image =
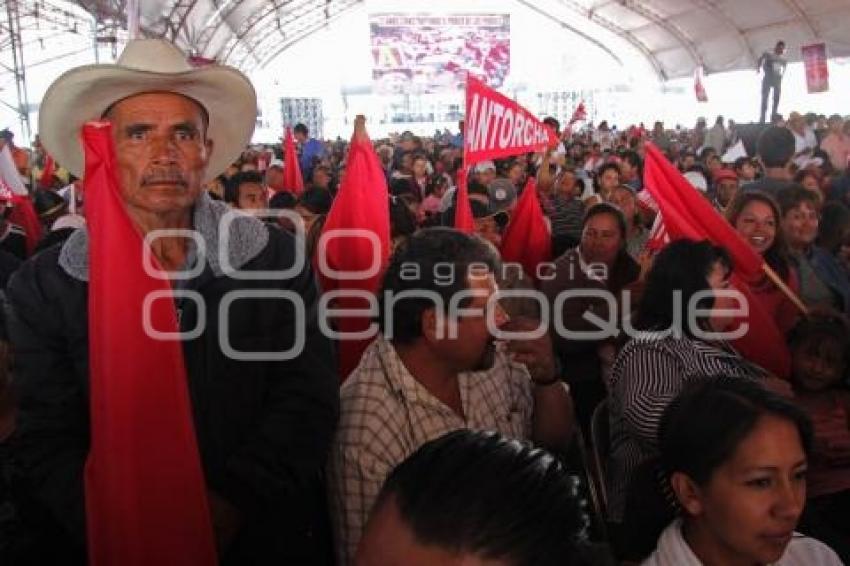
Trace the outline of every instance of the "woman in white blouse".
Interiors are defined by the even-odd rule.
[[[806,501],[807,456],[811,443],[811,422],[791,401],[770,392],[754,381],[722,377],[694,382],[669,405],[662,418],[658,435],[661,468],[680,517],[664,530],[653,553],[642,566],[763,566],[839,566],[843,563],[830,548],[818,541],[794,532]]]

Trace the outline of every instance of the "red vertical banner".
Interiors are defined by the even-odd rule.
[[[694,86],[695,94],[697,101],[703,103],[708,102],[708,98],[706,90],[703,82],[704,76],[703,68],[700,65],[695,71],[694,82]]]
[[[91,445],[85,467],[85,495],[89,566],[216,566],[217,557],[205,481],[196,436],[181,343],[173,339],[179,330],[170,281],[150,275],[144,267],[144,238],[129,216],[121,199],[110,123],[92,121],[84,126],[86,209],[89,237],[89,268],[88,311],[90,372],[89,377]],[[161,272],[158,262],[151,256],[149,265]],[[172,338],[153,337],[152,330]]]
[[[826,47],[825,43],[806,45],[801,48],[803,62],[804,62],[808,93],[817,93],[829,91],[829,76]]]

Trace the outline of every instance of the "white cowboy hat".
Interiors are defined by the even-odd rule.
[[[238,158],[250,140],[255,126],[257,111],[256,93],[248,78],[234,68],[217,65],[193,68],[181,51],[168,41],[159,39],[142,39],[130,41],[115,64],[86,65],[69,70],[52,83],[42,100],[39,117],[39,131],[44,147],[60,164],[76,176],[83,177],[84,161],[80,140],[81,127],[88,121],[99,120],[112,104],[130,96],[146,92],[171,92],[181,94],[196,101],[205,108],[209,116],[208,138],[214,141],[204,181],[208,181],[225,171],[230,164]]]

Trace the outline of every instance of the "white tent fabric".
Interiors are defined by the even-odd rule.
[[[611,52],[617,54],[628,48],[646,60],[661,80],[692,76],[698,65],[710,73],[755,67],[761,53],[773,47],[778,39],[786,40],[789,60],[800,60],[800,46],[825,42],[830,57],[850,56],[850,41],[844,32],[850,28],[850,0],[515,0],[516,9],[531,8],[558,20],[567,28],[598,44],[610,45]],[[127,29],[126,5],[140,5],[140,31],[143,36],[169,38],[188,52],[237,66],[248,72],[261,68],[284,50],[354,9],[370,9],[371,0],[145,0],[137,2],[125,0],[15,0],[22,9],[40,4],[42,17],[49,12],[50,5],[76,4],[92,14],[102,28],[113,25]],[[408,6],[408,2],[398,2],[398,10],[428,11],[428,3]],[[458,11],[463,11],[464,3],[458,3]],[[1,6],[10,0],[0,0]]]
[[[786,40],[790,60],[800,59],[800,47],[807,44],[825,42],[831,57],[850,55],[850,44],[845,31],[850,28],[850,3],[846,0],[558,0],[566,24],[591,36],[602,31],[616,34],[647,59],[662,80],[692,75],[698,65],[708,73],[754,67],[762,52],[773,47],[778,39]],[[142,23],[148,33],[170,35],[185,47],[248,70],[259,67],[290,44],[351,9],[369,4],[360,0],[220,0],[168,1],[147,0],[142,3]],[[546,8],[546,2],[528,2]],[[416,5],[420,11],[428,5]]]
[[[762,52],[772,48],[780,38],[786,42],[790,60],[800,60],[800,47],[814,43],[825,43],[830,57],[850,56],[850,42],[844,33],[850,20],[850,2],[845,0],[561,0],[573,10],[597,25],[619,35],[646,56],[663,80],[692,75],[696,67],[701,66],[709,73],[755,67]]]

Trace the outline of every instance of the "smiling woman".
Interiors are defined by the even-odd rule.
[[[784,235],[779,226],[781,216],[779,207],[773,197],[759,191],[747,191],[736,196],[727,208],[726,215],[729,222],[749,245],[762,256],[767,265],[775,271],[792,291],[799,294],[800,288],[797,271],[789,265],[787,248]],[[779,330],[785,335],[790,331],[800,316],[800,312],[782,291],[765,276],[762,281],[751,286],[753,297],[761,303],[765,310],[775,321]]]

